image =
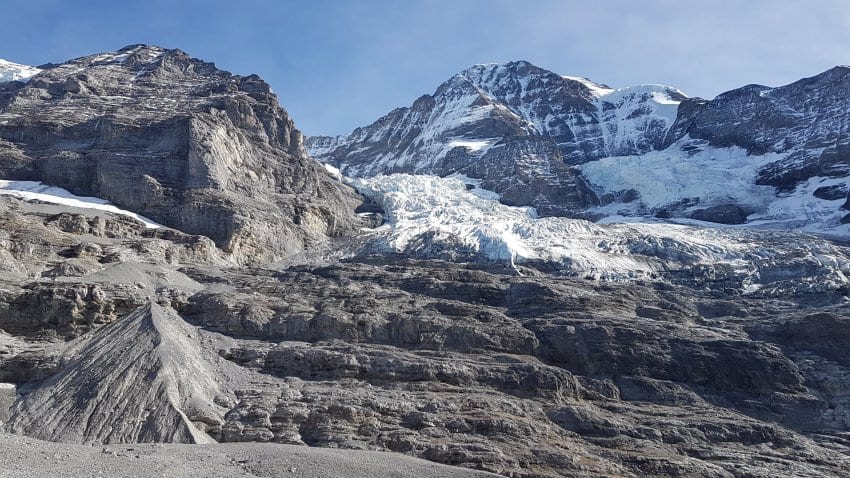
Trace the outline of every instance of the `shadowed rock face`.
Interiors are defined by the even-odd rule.
[[[333,179],[305,155],[301,135],[265,81],[254,75],[242,78],[216,68],[214,64],[191,58],[181,51],[133,45],[117,52],[88,56],[48,68],[27,83],[12,82],[0,84],[0,177],[7,179],[30,179],[62,187],[78,195],[100,197],[185,232],[207,236],[240,263],[255,263],[274,260],[351,231],[355,222],[353,210],[358,202],[356,195]]]

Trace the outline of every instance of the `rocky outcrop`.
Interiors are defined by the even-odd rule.
[[[16,388],[14,384],[6,383],[0,383],[0,425],[9,420],[9,411],[16,398]]]
[[[703,221],[721,224],[745,224],[748,215],[747,212],[740,207],[734,204],[724,204],[726,205],[711,206],[707,208],[699,209],[693,211],[690,216],[691,218]]]
[[[607,476],[611,475],[722,476],[769,474],[778,467],[790,466],[796,474],[833,474],[847,463],[827,449],[838,445],[846,428],[847,392],[842,386],[846,372],[840,355],[846,311],[838,295],[814,305],[809,297],[786,294],[780,298],[731,297],[658,283],[605,285],[578,279],[508,276],[493,268],[377,258],[320,268],[298,268],[264,277],[230,273],[216,280],[216,306],[200,311],[197,304],[212,300],[205,291],[179,307],[189,320],[211,330],[241,338],[219,352],[225,359],[268,378],[283,380],[278,385],[237,390],[235,404],[225,415],[221,439],[397,451],[435,461],[517,476]],[[777,464],[768,457],[780,449],[793,456]],[[822,312],[792,321],[802,307]],[[246,309],[249,293],[259,308]],[[794,333],[801,327],[813,327],[809,334]],[[823,330],[834,330],[834,338],[824,339]],[[821,458],[818,465],[804,456]]]
[[[357,226],[353,211],[358,202],[356,195],[333,179],[325,170],[306,157],[301,136],[267,84],[256,76],[238,77],[179,51],[137,44],[115,52],[88,56],[47,68],[27,82],[0,83],[0,178],[35,180],[67,189],[78,195],[99,197],[187,233],[207,236],[239,263],[260,263],[279,259],[332,238],[350,233]]]

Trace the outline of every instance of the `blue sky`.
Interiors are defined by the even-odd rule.
[[[376,119],[394,107],[407,105],[422,94],[429,93],[453,74],[473,64],[523,59],[565,75],[585,76],[615,87],[644,83],[674,84],[690,95],[708,97],[751,82],[777,86],[840,64],[850,64],[850,0],[707,0],[703,1],[539,0],[432,0],[288,1],[230,0],[115,1],[1,0],[0,58],[27,64],[55,62],[140,42],[181,49],[238,74],[257,73],[269,82],[305,134],[340,134]]]

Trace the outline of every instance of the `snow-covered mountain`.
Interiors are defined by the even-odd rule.
[[[578,77],[562,76],[524,61],[473,66],[440,85],[434,94],[421,97],[410,107],[396,109],[374,123],[341,137],[308,137],[307,148],[316,159],[338,166],[347,176],[364,177],[397,172],[446,176],[459,173],[482,181],[482,187],[499,193],[504,204],[535,207],[541,216],[558,215],[610,220],[626,217],[757,225],[765,227],[799,228],[845,235],[848,231],[844,211],[850,167],[849,108],[850,68],[839,67],[779,88],[751,85],[719,95],[713,100],[690,98],[676,88],[656,84],[616,89]]]
[[[845,71],[771,90],[753,86],[706,102],[661,85],[614,89],[583,78],[559,76],[524,62],[472,67],[417,102],[346,138],[313,139],[324,166],[307,156],[301,134],[262,78],[232,74],[183,52],[142,44],[42,67],[30,80],[0,82],[0,456],[0,477],[40,468],[40,451],[76,453],[78,461],[59,460],[40,476],[92,476],[96,470],[156,476],[165,460],[187,461],[197,476],[257,468],[275,476],[293,474],[293,462],[273,458],[303,455],[317,474],[346,469],[345,476],[534,476],[544,478],[615,476],[846,476],[850,463],[850,246],[797,229],[843,233],[840,209],[845,199]],[[137,455],[140,442],[213,443],[236,451],[227,456],[209,443],[195,453],[169,444],[155,448],[174,452]],[[371,460],[355,448],[404,453],[408,458]],[[412,457],[468,468],[412,467]],[[195,471],[205,456],[235,466]],[[337,466],[310,450],[332,446]],[[50,451],[36,440],[73,441]],[[749,223],[709,227],[700,219]],[[757,230],[756,225],[796,230]]]
[[[422,96],[411,107],[396,109],[369,126],[357,129],[345,137],[309,137],[307,145],[313,157],[339,166],[349,176],[369,176],[383,173],[400,172],[445,175],[460,173],[484,180],[485,187],[498,191],[508,204],[535,206],[542,215],[581,215],[582,210],[597,203],[596,197],[577,177],[577,172],[569,166],[612,155],[641,153],[663,145],[665,134],[675,119],[676,103],[686,97],[675,88],[657,85],[614,90],[586,79],[562,76],[523,61],[500,64],[476,65],[456,75],[438,87],[434,94]]]

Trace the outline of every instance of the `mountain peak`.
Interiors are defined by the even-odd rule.
[[[844,77],[850,74],[850,66],[846,65],[838,65],[834,67],[827,70],[821,74],[816,76],[833,77]]]
[[[276,260],[346,229],[357,220],[347,209],[357,198],[305,156],[302,136],[267,84],[256,76],[237,76],[178,50],[145,45],[131,45],[120,50],[80,57],[48,68],[23,87],[5,88],[0,108],[2,123],[0,138],[25,145],[38,144],[38,150],[22,160],[0,157],[0,168],[14,171],[7,178],[40,181],[80,196],[97,197],[185,232],[208,236],[241,261]],[[201,221],[191,208],[204,203],[216,204]],[[307,207],[304,198],[321,189],[317,203],[323,207]],[[32,120],[49,133],[37,138],[29,133]],[[88,147],[97,148],[99,154],[88,156],[77,152]],[[67,174],[70,162],[84,174]],[[325,228],[321,231],[310,220],[315,217]],[[292,191],[292,197],[283,198],[281,191]]]
[[[136,51],[143,50],[155,50],[164,51],[168,49],[156,45],[152,45],[140,43],[138,44],[134,44],[128,45],[117,50],[119,53],[123,53]]]
[[[474,64],[466,70],[482,70],[505,69],[513,69],[523,67],[535,66],[531,62],[524,60],[508,60],[510,61],[498,62],[482,63]]]

